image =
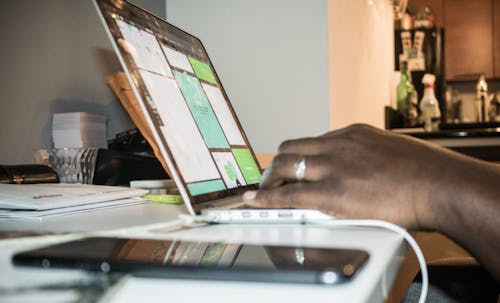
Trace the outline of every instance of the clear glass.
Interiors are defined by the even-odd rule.
[[[49,166],[57,172],[61,183],[73,183],[92,184],[97,156],[98,148],[56,148],[54,149],[40,149],[35,152],[35,161],[37,164],[41,164]]]

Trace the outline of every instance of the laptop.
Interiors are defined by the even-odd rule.
[[[294,209],[250,209],[243,206],[242,196],[245,191],[258,189],[262,171],[254,152],[208,55],[200,39],[132,4],[121,0],[94,0],[95,6],[113,47],[128,79],[155,140],[190,214],[202,214],[216,222],[294,222],[312,219],[331,219],[331,217],[316,210]]]

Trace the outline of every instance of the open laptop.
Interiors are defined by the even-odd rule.
[[[246,190],[257,190],[261,177],[262,170],[217,74],[204,47],[198,38],[182,30],[128,2],[120,0],[93,0],[99,15],[146,119],[174,180],[190,213],[210,216],[217,222],[294,221],[303,221],[307,219],[326,219],[330,217],[316,210],[280,209],[240,209],[243,203],[242,195]]]

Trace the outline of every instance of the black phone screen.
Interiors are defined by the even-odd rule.
[[[67,242],[16,254],[13,259],[14,264],[50,268],[74,268],[106,272],[124,272],[142,276],[177,278],[279,282],[333,284],[347,281],[354,276],[366,262],[369,255],[365,251],[354,249],[315,247],[302,247],[248,244],[244,243],[143,239],[100,238],[96,237]]]

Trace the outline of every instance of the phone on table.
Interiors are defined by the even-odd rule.
[[[144,239],[93,237],[53,245],[16,254],[12,259],[15,265],[49,268],[70,268],[109,273],[119,272],[148,277],[245,281],[322,284],[331,285],[346,282],[353,278],[368,260],[369,254],[364,250],[323,247],[309,247],[270,245],[260,245],[243,243]]]

